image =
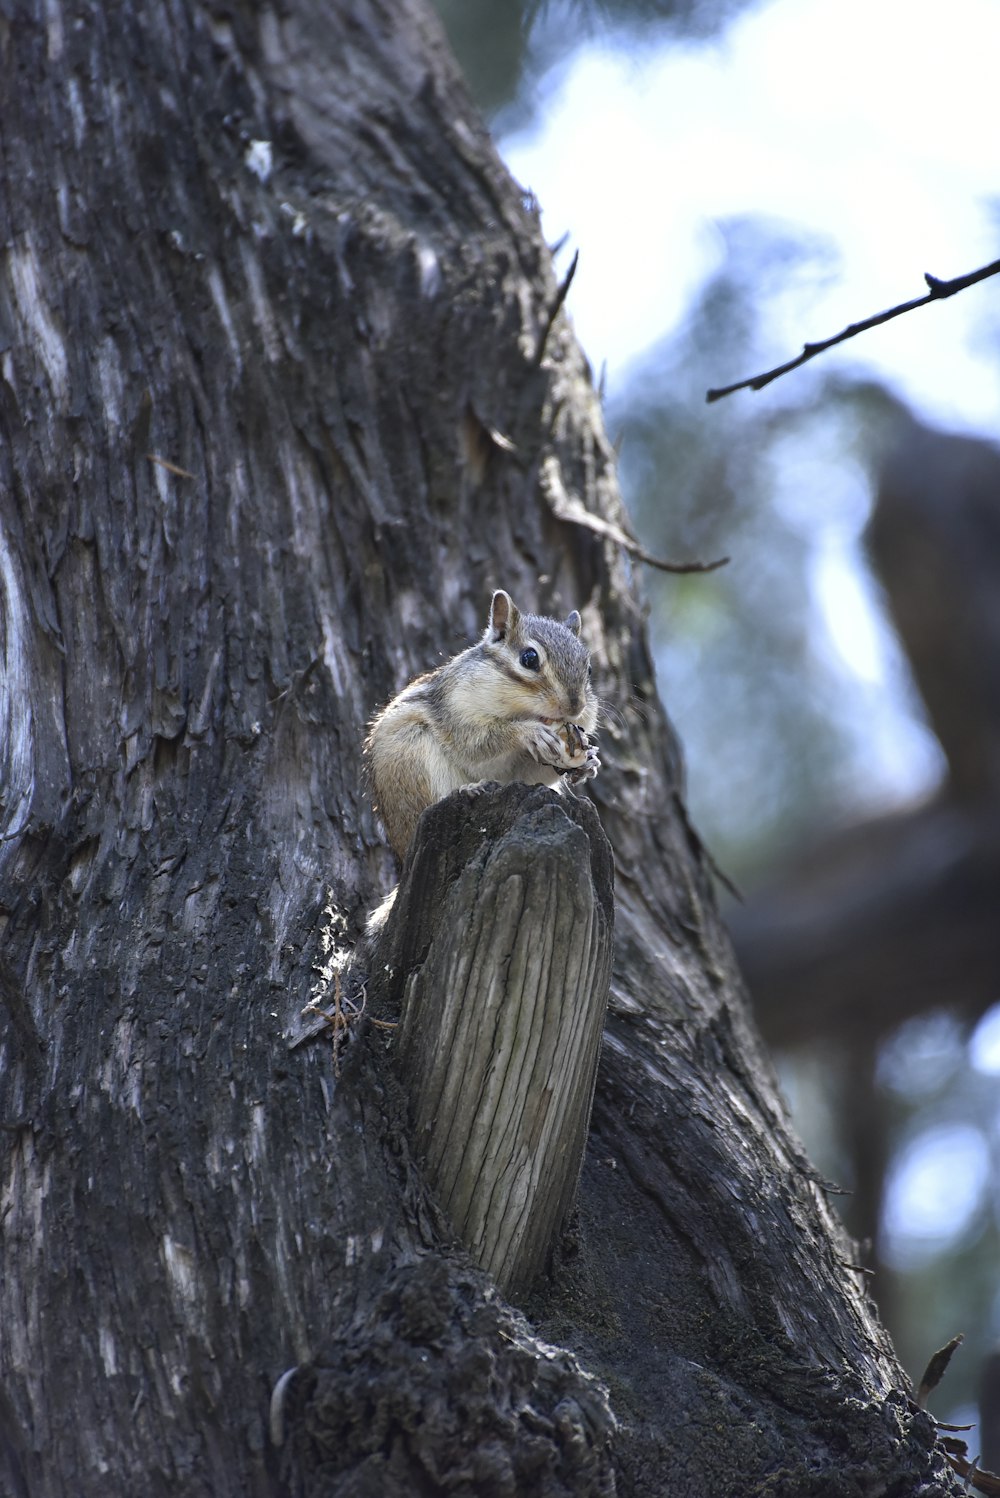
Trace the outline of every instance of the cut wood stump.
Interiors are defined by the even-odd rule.
[[[611,972],[614,909],[612,854],[592,804],[582,798],[519,784],[457,792],[424,812],[405,865],[397,899],[374,952],[373,979],[381,1006],[398,1006],[400,1018],[393,1042],[394,1063],[408,1093],[415,1149],[432,1189],[473,1258],[509,1293],[526,1289],[542,1269],[573,1204],[586,1140]]]

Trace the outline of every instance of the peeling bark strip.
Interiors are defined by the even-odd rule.
[[[408,944],[412,954],[427,952],[418,965],[390,960],[387,998],[403,1001],[394,1055],[410,1094],[415,1146],[436,1195],[474,1259],[508,1292],[527,1287],[541,1270],[574,1199],[586,1138],[610,979],[613,920],[612,867],[608,845],[589,802],[518,784],[484,796],[462,791],[429,810],[422,821],[391,923],[418,922]],[[470,857],[463,869],[441,851],[453,849],[463,829],[469,829]]]

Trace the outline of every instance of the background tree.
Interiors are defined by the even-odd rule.
[[[792,1136],[752,1028],[699,843],[684,814],[677,747],[654,695],[640,602],[623,553],[589,525],[564,520],[567,493],[596,521],[626,523],[588,369],[561,315],[547,247],[470,106],[433,18],[417,0],[283,7],[23,7],[9,23],[5,42],[0,616],[5,666],[0,696],[4,1178],[0,1441],[2,1487],[15,1494],[516,1493],[656,1493],[956,1490],[927,1417],[915,1409],[819,1182]],[[547,608],[581,605],[611,717],[595,799],[617,860],[617,947],[609,1018],[575,1228],[520,1315],[458,1248],[414,1165],[406,1117],[379,1032],[359,1030],[338,1071],[324,1042],[290,1046],[332,939],[352,943],[368,906],[394,876],[361,787],[360,748],[366,716],[395,686],[477,632],[490,587],[502,583]],[[293,1367],[273,1434],[266,1432],[270,1390]]]

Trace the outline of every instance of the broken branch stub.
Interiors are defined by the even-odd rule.
[[[415,1147],[433,1190],[474,1259],[509,1293],[527,1287],[543,1267],[574,1200],[586,1139],[610,979],[613,932],[613,863],[596,811],[587,800],[537,787],[514,785],[484,791],[460,791],[428,810],[421,819],[393,910],[374,955],[380,990],[402,1010],[392,1052],[408,1092]]]

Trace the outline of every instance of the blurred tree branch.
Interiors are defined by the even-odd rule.
[[[924,278],[929,289],[926,295],[900,304],[857,323],[852,324],[834,336],[823,341],[805,344],[799,356],[768,371],[724,387],[708,389],[705,401],[712,403],[742,389],[760,390],[777,378],[797,368],[826,350],[857,335],[889,321],[914,309],[951,296],[1000,272],[1000,259],[973,272],[950,280],[941,280],[926,272]]]
[[[1000,953],[996,917],[1000,887],[1000,617],[995,606],[1000,582],[1000,449],[980,439],[940,432],[905,417],[880,467],[877,498],[866,539],[891,615],[949,769],[947,781],[932,800],[843,828],[801,853],[729,921],[765,1038],[781,1047],[847,1035],[872,1042],[915,1013],[945,1005],[974,1021],[995,1001],[1000,987]]]

